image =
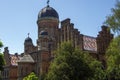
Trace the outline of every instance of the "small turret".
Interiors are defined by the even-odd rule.
[[[28,35],[28,36],[25,40],[24,44],[27,45],[33,45],[32,40],[29,36],[29,32]]]
[[[4,57],[6,65],[10,65],[10,57],[8,56],[10,56],[8,47],[6,47],[5,46],[4,50],[3,54],[4,52]]]
[[[30,53],[33,47],[33,43],[31,37],[30,39],[29,34],[28,32],[28,37],[25,39],[24,44],[24,51],[26,54]]]

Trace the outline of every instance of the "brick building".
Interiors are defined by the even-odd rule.
[[[68,18],[62,21],[59,21],[59,16],[57,12],[54,8],[50,7],[49,4],[41,10],[40,11],[38,15],[37,23],[38,27],[38,33],[37,46],[34,46],[34,45],[31,38],[29,36],[25,39],[24,44],[24,53],[23,53],[19,55],[17,53],[15,54],[14,55],[9,53],[8,47],[7,46],[4,50],[4,56],[6,64],[4,67],[4,71],[2,71],[2,79],[5,80],[21,80],[30,73],[33,72],[38,76],[38,78],[41,73],[46,73],[48,70],[49,64],[52,58],[54,57],[53,52],[61,42],[66,41],[72,41],[72,45],[73,43],[74,47],[78,47],[82,50],[87,51],[94,57],[98,59],[103,62],[104,65],[105,63],[105,57],[104,59],[105,52],[109,44],[113,37],[113,36],[108,29],[108,27],[106,26],[102,26],[102,30],[99,32],[97,37],[93,37],[82,34],[77,30],[79,29],[74,28],[74,24],[70,22],[70,19]],[[61,24],[61,26],[58,25]]]

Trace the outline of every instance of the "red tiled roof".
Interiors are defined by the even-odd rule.
[[[88,36],[84,36],[83,38],[83,42],[84,50],[93,51],[97,52],[95,51],[97,51],[97,47],[96,38]]]
[[[18,65],[17,62],[20,58],[20,56],[18,55],[10,55],[11,65],[17,66]]]

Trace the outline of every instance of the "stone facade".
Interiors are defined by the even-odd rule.
[[[2,80],[21,80],[30,73],[33,72],[40,78],[40,74],[43,74],[48,72],[48,70],[50,63],[51,59],[55,58],[54,57],[53,52],[59,45],[61,43],[65,41],[71,41],[74,46],[74,47],[78,47],[82,50],[84,51],[88,51],[93,57],[98,59],[98,60],[102,61],[105,66],[105,57],[104,59],[105,52],[109,44],[113,37],[113,36],[108,29],[108,27],[104,26],[102,26],[102,30],[99,33],[97,37],[93,37],[84,35],[79,32],[78,29],[74,28],[74,24],[70,22],[70,19],[68,18],[60,22],[61,26],[59,28],[59,17],[57,13],[53,8],[48,5],[39,12],[38,17],[37,23],[38,27],[38,33],[37,46],[34,46],[33,42],[32,44],[32,40],[29,36],[25,39],[24,46],[24,53],[20,54],[21,55],[16,54],[14,55],[10,54],[8,48],[6,47],[4,51],[4,56],[6,64],[4,67],[4,71],[2,71]]]

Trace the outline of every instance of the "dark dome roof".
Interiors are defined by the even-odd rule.
[[[54,18],[59,19],[58,13],[57,13],[55,9],[54,9],[48,5],[48,6],[44,8],[39,12],[38,16],[38,20],[42,19],[43,18]]]
[[[29,37],[28,37],[25,39],[25,43],[32,43],[32,39]]]
[[[43,36],[47,36],[48,34],[48,32],[43,30],[43,31],[40,32],[40,35]]]

